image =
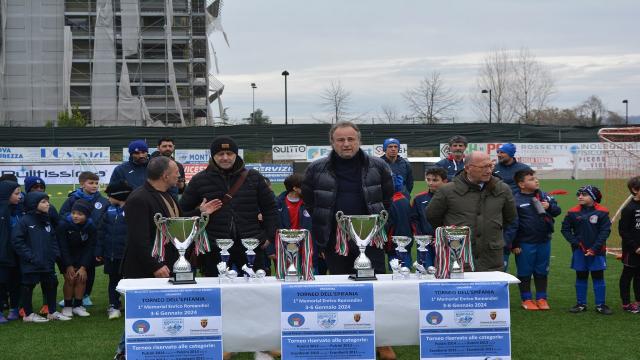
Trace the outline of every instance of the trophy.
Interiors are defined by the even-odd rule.
[[[195,277],[190,264],[185,257],[186,251],[193,242],[196,242],[195,250],[197,255],[210,251],[209,242],[205,230],[209,217],[208,215],[204,214],[200,217],[164,217],[159,213],[155,213],[154,220],[157,230],[152,255],[164,261],[164,245],[170,241],[178,251],[179,257],[173,266],[173,274],[169,281],[175,285],[182,284],[196,284]]]
[[[424,265],[419,263],[418,261],[413,262],[413,266],[416,270],[419,279],[430,280],[435,279],[435,275],[436,271],[435,267],[431,266],[425,269]]]
[[[254,269],[246,264],[242,266],[242,269],[246,274],[245,278],[248,282],[252,279],[257,279],[262,280],[266,276],[266,272],[264,270],[260,269],[256,271],[252,270]]]
[[[399,259],[396,258],[389,261],[390,267],[392,271],[392,278],[393,280],[400,279],[404,280],[409,279],[410,273],[410,269],[404,266],[402,266],[402,264]]]
[[[387,211],[382,210],[379,215],[346,215],[341,211],[336,212],[336,218],[338,226],[337,236],[342,238],[341,242],[345,242],[346,239],[350,238],[355,242],[359,249],[359,254],[354,263],[355,274],[349,276],[349,279],[357,281],[372,280],[377,280],[370,260],[365,254],[366,248],[375,237],[379,236],[378,231],[385,231],[383,227],[388,217]],[[383,240],[378,238],[375,245],[382,246]]]
[[[448,255],[444,255],[449,259],[442,259],[438,263],[447,268],[445,269],[438,269],[440,277],[447,277],[453,279],[464,279],[464,267],[466,262],[473,271],[474,267],[472,256],[470,237],[470,228],[466,226],[446,226],[437,229],[437,237],[436,242],[440,244],[439,246],[448,249]],[[442,260],[446,260],[443,264]]]
[[[241,242],[246,249],[245,253],[247,257],[247,262],[246,267],[250,269],[253,269],[253,265],[255,260],[256,253],[254,251],[259,245],[259,240],[255,238],[245,238],[240,240],[242,241]],[[244,267],[243,265],[243,269],[244,271]],[[246,275],[250,276],[250,274]]]
[[[233,278],[234,280],[238,275],[236,271],[232,269],[231,268],[230,270],[225,261],[222,261],[217,264],[218,274],[219,283],[223,283],[226,280],[233,282]]]
[[[279,246],[284,250],[284,256],[281,256],[280,250],[277,255],[277,269],[285,269],[284,278],[285,282],[295,282],[300,281],[303,276],[302,262],[300,259],[301,242],[307,239],[309,235],[309,231],[305,229],[278,229]]]
[[[427,258],[429,255],[429,251],[428,247],[433,241],[433,236],[429,235],[414,235],[414,239],[417,245],[417,260],[418,264],[423,265],[427,262]]]
[[[407,267],[411,263],[409,254],[406,248],[411,242],[411,238],[406,236],[392,236],[392,241],[397,245],[396,249],[396,254],[397,258],[401,261],[403,267]]]
[[[230,258],[230,254],[228,250],[232,247],[234,243],[232,239],[217,239],[216,243],[220,250],[221,261],[217,265],[219,282],[222,283],[226,279],[232,280],[237,277],[237,271],[228,268],[227,264]]]
[[[232,247],[234,243],[232,239],[217,239],[216,242],[217,245],[220,249],[221,260],[227,264],[230,258],[230,254],[228,250]]]

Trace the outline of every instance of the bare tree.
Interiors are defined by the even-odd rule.
[[[321,94],[322,104],[325,108],[333,113],[334,121],[337,122],[347,115],[351,100],[351,93],[343,87],[340,80],[335,81],[331,81],[329,87],[325,88]]]
[[[451,89],[446,87],[439,72],[435,71],[430,75],[424,78],[416,88],[407,90],[403,95],[414,116],[418,117],[428,124],[434,124],[445,118],[450,117],[456,110],[461,100]]]
[[[513,93],[513,74],[511,62],[511,56],[507,50],[503,49],[498,49],[492,51],[485,57],[481,66],[475,88],[472,94],[471,99],[475,106],[479,114],[489,120],[489,104],[488,94],[482,94],[483,90],[491,91],[491,118],[498,123],[502,123],[511,122],[514,117],[513,103],[511,97]]]
[[[399,117],[397,111],[395,107],[391,105],[382,105],[381,108],[382,114],[379,118],[382,123],[387,123],[391,124],[398,123],[399,121]]]
[[[607,114],[607,110],[602,101],[598,96],[592,95],[586,100],[575,108],[576,113],[581,122],[581,125],[590,126],[596,126],[602,124],[603,120]]]
[[[531,112],[534,110],[540,110],[546,107],[549,100],[554,91],[554,82],[549,70],[542,65],[528,49],[523,48],[512,62],[513,78],[513,109],[519,122],[532,123]]]

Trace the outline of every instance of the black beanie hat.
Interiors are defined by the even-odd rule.
[[[126,201],[129,195],[133,191],[126,181],[117,181],[119,182],[109,183],[105,191],[108,196],[120,201]]]
[[[238,147],[235,141],[231,137],[227,136],[217,136],[213,141],[210,148],[211,156],[212,156],[221,151],[231,151],[237,155],[238,155]]]
[[[87,218],[87,220],[90,216],[92,211],[92,205],[88,202],[87,201],[82,199],[77,199],[72,206],[72,211],[77,211],[83,213]]]

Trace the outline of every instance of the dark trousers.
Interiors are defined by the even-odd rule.
[[[235,239],[233,246],[229,250],[230,258],[227,264],[229,268],[237,271],[239,275],[243,274],[242,268],[247,262],[246,248],[242,245],[240,239]],[[218,275],[217,265],[221,260],[220,251],[216,249],[211,252],[203,255],[199,257],[202,274],[206,277],[217,277]],[[253,266],[254,271],[260,269],[264,270],[267,265],[265,261],[265,251],[260,246],[253,250],[256,254]]]
[[[115,308],[118,309],[121,307],[120,294],[116,289],[119,282],[122,278],[121,274],[109,274],[108,292],[109,300],[109,304]]]
[[[32,273],[22,274],[21,297],[22,305],[24,308],[26,316],[33,313],[32,300],[33,290],[36,284],[40,283],[44,291],[47,304],[51,312],[54,312],[56,308],[56,300],[58,281],[54,272],[47,272],[43,273]]]
[[[92,261],[91,265],[86,269],[87,273],[87,278],[85,291],[85,295],[87,296],[91,295],[91,294],[95,280],[96,270],[96,265],[94,261]]]
[[[630,303],[630,291],[631,285],[633,282],[633,286],[635,301],[640,301],[640,267],[633,267],[623,266],[623,270],[619,281],[620,295],[623,305],[626,305]]]
[[[334,275],[341,274],[351,274],[355,273],[353,268],[355,260],[359,254],[359,249],[354,247],[350,246],[349,250],[349,254],[345,256],[339,255],[336,253],[334,247],[327,247],[325,251],[325,257],[327,268],[330,274]],[[382,274],[386,273],[385,268],[385,250],[369,246],[365,249],[365,254],[371,261],[376,274]]]
[[[4,267],[0,267],[0,307],[7,303],[10,309],[16,309],[19,307],[20,297],[20,292],[21,276],[19,267]]]

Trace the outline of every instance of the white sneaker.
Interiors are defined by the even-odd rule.
[[[112,307],[111,307],[107,310],[108,318],[109,320],[116,319],[121,317],[121,311]]]
[[[73,315],[72,307],[63,307],[62,311],[62,315],[63,315],[70,318],[74,316]]]
[[[274,360],[274,358],[266,352],[255,352],[254,355],[254,359],[257,360]]]
[[[72,310],[73,314],[82,317],[86,317],[90,316],[90,313],[87,312],[85,308],[86,307],[80,306],[76,307],[75,306]]]
[[[40,323],[48,322],[49,320],[37,314],[33,313],[30,314],[30,315],[23,317],[23,322],[27,322]]]
[[[57,311],[55,313],[47,315],[47,319],[52,320],[68,321],[72,319],[71,317],[66,316],[61,313]]]

